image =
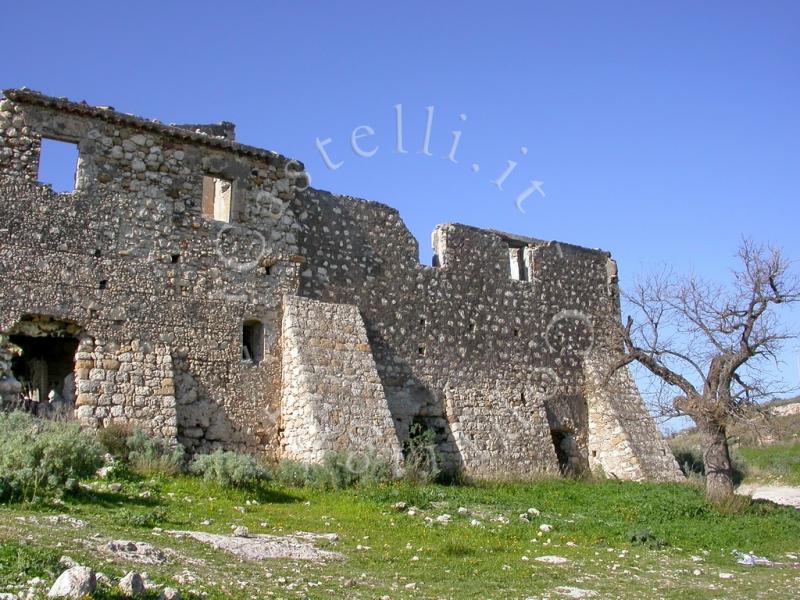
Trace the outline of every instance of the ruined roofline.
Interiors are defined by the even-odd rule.
[[[502,231],[454,222],[436,224],[432,233],[441,228],[451,226],[486,234],[496,235],[509,245],[522,247],[527,246],[544,246],[556,244],[563,248],[591,254],[598,254],[610,259],[612,255],[610,252],[597,248],[590,248],[570,243],[554,240],[545,240]],[[407,228],[405,221],[397,208],[383,202],[330,191],[316,188],[310,188],[315,192],[326,195],[338,201],[344,201],[375,206],[397,215],[403,225]]]
[[[278,153],[233,141],[234,125],[225,121],[212,125],[187,125],[167,124],[120,112],[108,107],[93,106],[84,101],[76,102],[63,98],[54,97],[22,87],[2,90],[3,95],[14,102],[39,106],[54,110],[102,120],[114,124],[156,133],[214,148],[231,151],[237,154],[262,159],[272,163],[295,163],[292,171],[300,171],[304,169],[302,162],[284,156]],[[436,229],[450,225],[498,236],[507,244],[518,247],[554,244],[581,252],[603,255],[610,258],[611,253],[598,249],[593,249],[563,242],[543,240],[516,234],[456,223],[437,224]],[[377,205],[398,215],[403,221],[398,210],[390,205],[377,201],[321,190],[315,191],[346,200]]]
[[[155,120],[151,120],[120,112],[108,107],[93,106],[85,102],[76,102],[63,98],[52,97],[26,88],[14,89],[2,89],[2,95],[15,102],[40,106],[58,111],[66,112],[86,117],[98,119],[118,125],[126,126],[208,146],[213,148],[231,151],[237,154],[285,164],[289,162],[295,162],[294,170],[299,171],[304,169],[302,163],[284,156],[275,152],[235,142],[225,138],[217,137],[183,128],[173,124],[168,125]]]
[[[444,227],[452,226],[490,234],[498,236],[505,242],[511,245],[539,247],[538,246],[558,245],[563,248],[591,254],[598,254],[608,258],[611,258],[611,253],[597,248],[590,248],[570,243],[553,240],[546,240],[490,229],[457,223],[438,224],[436,229]]]

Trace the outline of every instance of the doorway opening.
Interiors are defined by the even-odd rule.
[[[20,408],[41,416],[53,416],[70,412],[74,407],[76,393],[75,370],[75,358],[79,345],[80,326],[41,315],[25,315],[8,333],[8,340],[11,346],[17,348],[10,365],[13,376],[21,385],[19,400]]]
[[[580,470],[580,459],[577,442],[571,432],[562,430],[552,429],[551,435],[559,466],[562,475],[569,476],[578,475]]]
[[[74,361],[78,346],[78,340],[74,338],[50,337],[35,337],[24,335],[11,335],[8,339],[22,350],[21,354],[12,360],[12,371],[17,380],[21,383],[23,400],[27,403],[62,403],[71,407],[74,403],[75,392],[74,369]]]

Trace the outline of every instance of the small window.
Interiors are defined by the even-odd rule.
[[[420,317],[419,321],[419,325],[421,326],[425,326],[426,325],[426,321],[425,317]]]
[[[103,290],[107,288],[108,281],[106,280],[100,280],[98,285],[98,289]]]
[[[475,322],[470,322],[469,325],[469,330],[470,332],[474,332],[477,330],[477,326]]]
[[[180,259],[181,255],[179,254],[171,254],[171,258],[170,256],[171,262],[172,264],[176,264],[180,262]]]
[[[512,279],[522,281],[528,281],[528,266],[525,259],[525,247],[509,247],[510,274]]]
[[[418,355],[421,356],[425,356],[426,354],[426,347],[421,345],[418,348]]]
[[[515,337],[519,337],[520,335],[520,330],[516,328],[514,329],[513,330],[513,336]]]
[[[256,320],[244,321],[242,328],[242,360],[250,361],[254,364],[259,363],[263,357],[263,324]]]
[[[232,181],[213,176],[205,175],[203,179],[202,204],[202,214],[215,220],[223,222],[230,222],[231,209],[234,185]]]
[[[78,144],[45,138],[41,138],[38,176],[38,181],[50,185],[55,193],[74,192],[76,185],[76,177],[79,153],[78,155]]]

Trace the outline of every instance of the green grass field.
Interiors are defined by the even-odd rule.
[[[800,486],[800,444],[792,444],[780,443],[774,445],[759,447],[740,447],[735,449],[734,453],[746,467],[746,481],[753,481],[773,483],[783,485]]]
[[[756,553],[782,563],[800,562],[800,515],[792,509],[741,500],[724,511],[710,506],[694,486],[556,480],[525,484],[488,484],[472,486],[416,486],[400,483],[330,492],[265,485],[248,491],[223,489],[194,477],[144,479],[129,475],[119,492],[108,491],[108,482],[94,481],[92,493],[85,491],[57,503],[0,506],[0,592],[38,576],[51,580],[61,571],[56,562],[62,554],[114,577],[132,569],[146,570],[156,582],[180,588],[185,598],[206,593],[208,598],[559,598],[561,585],[595,591],[596,597],[731,598],[796,598],[800,571],[790,566],[739,567],[730,553],[735,549]],[[252,532],[283,535],[301,531],[339,534],[339,540],[324,547],[343,553],[345,560],[315,563],[274,560],[246,563],[200,542],[172,537],[162,530],[195,530],[226,534],[241,524]],[[109,539],[144,541],[172,552],[165,564],[141,566],[102,553]],[[84,529],[46,521],[48,515],[65,514],[87,522]],[[552,554],[569,559],[566,565],[543,564],[534,558]],[[420,509],[415,517],[392,507],[400,500]],[[531,507],[541,512],[526,524],[518,518]],[[434,521],[443,513],[453,517],[448,525]],[[539,524],[551,524],[552,531],[540,535]],[[732,579],[720,579],[720,572],[733,574]],[[173,579],[183,573],[183,584]]]

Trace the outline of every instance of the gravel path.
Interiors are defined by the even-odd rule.
[[[749,495],[754,499],[761,499],[768,500],[774,503],[793,507],[800,510],[800,487],[760,485],[751,484],[741,486],[736,490],[736,494]]]

